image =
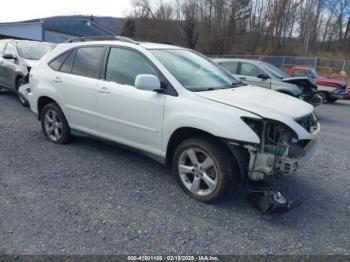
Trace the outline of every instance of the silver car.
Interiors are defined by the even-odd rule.
[[[18,92],[21,86],[27,83],[28,76],[31,69],[36,62],[40,59],[48,52],[53,49],[55,45],[50,43],[36,42],[32,41],[16,40],[9,39],[5,40],[0,40],[0,88],[7,89],[17,93],[19,101],[23,106],[27,106],[27,102],[24,96],[19,92]]]
[[[223,58],[211,59],[220,65],[244,83],[261,87],[270,89],[296,97],[316,105],[322,101],[316,97],[317,90],[317,86],[314,81],[305,77],[290,77],[285,72],[270,64],[261,61],[245,59]]]

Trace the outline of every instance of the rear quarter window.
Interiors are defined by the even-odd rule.
[[[66,59],[71,52],[67,52],[65,53],[61,55],[60,55],[49,63],[49,66],[53,69],[57,71],[59,71],[59,70]]]

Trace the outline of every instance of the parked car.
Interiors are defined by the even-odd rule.
[[[320,76],[320,75],[315,69],[308,67],[302,66],[298,66],[292,68],[289,73],[290,77],[299,76],[305,76],[315,80],[318,87],[318,92],[321,97],[327,102],[332,103],[336,102],[338,99],[342,99],[350,96],[350,88],[345,81],[339,80],[335,80]]]
[[[274,66],[268,63],[256,60],[227,58],[216,58],[212,60],[219,64],[243,82],[249,84],[266,88],[286,94],[299,98],[316,106],[321,103],[321,99],[317,95],[317,87],[313,80],[306,77],[290,77],[285,72]]]
[[[23,105],[26,106],[28,102],[26,101],[25,97],[22,93],[18,92],[21,86],[25,84],[28,80],[28,75],[31,69],[36,62],[37,61],[48,52],[54,48],[54,44],[30,41],[18,40],[14,40],[8,39],[6,40],[0,40],[0,87],[17,93],[19,102]]]
[[[315,142],[315,136],[320,128],[312,106],[298,99],[258,87],[244,85],[219,66],[195,51],[170,45],[152,43],[138,42],[122,38],[112,41],[90,41],[82,38],[80,42],[61,44],[39,61],[31,73],[29,81],[29,97],[30,107],[40,121],[46,139],[50,142],[58,144],[67,144],[73,131],[77,131],[125,145],[143,152],[163,164],[172,166],[178,183],[186,193],[195,199],[205,202],[216,200],[223,196],[228,187],[240,181],[261,180],[266,176],[277,176],[290,175],[297,170],[303,158],[309,151]]]

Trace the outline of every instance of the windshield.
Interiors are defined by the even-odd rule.
[[[289,77],[287,73],[286,73],[282,70],[270,64],[266,63],[264,63],[264,65],[268,71],[274,75],[276,77],[281,79],[286,78],[288,78]]]
[[[318,79],[319,78],[319,74],[315,71],[317,70],[311,69],[309,72],[309,74],[310,78],[314,79]]]
[[[202,91],[235,87],[238,86],[242,86],[243,84],[228,73],[218,65],[215,64],[203,56],[200,55],[195,52],[188,50],[164,49],[150,50],[150,52],[158,58],[158,59],[177,80],[187,89],[191,91]]]
[[[53,49],[54,45],[49,44],[45,43],[32,43],[19,42],[17,45],[18,52],[20,56],[21,57],[25,59],[34,60],[38,60],[42,58],[46,53]]]

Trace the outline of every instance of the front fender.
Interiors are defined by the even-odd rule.
[[[173,133],[180,128],[194,128],[209,133],[214,136],[230,140],[258,144],[260,143],[260,139],[257,135],[241,118],[244,117],[260,119],[257,115],[235,108],[217,103],[213,104],[214,102],[207,100],[205,104],[194,101],[187,101],[184,99],[179,99],[172,97],[166,99],[166,104],[164,112],[163,133],[163,144],[162,151],[166,152],[169,141]],[[177,103],[181,101],[181,105]]]
[[[299,97],[302,93],[302,92],[299,87],[293,84],[283,83],[284,82],[276,83],[272,82],[271,87],[272,90],[284,93],[287,93],[292,95],[295,97]]]

